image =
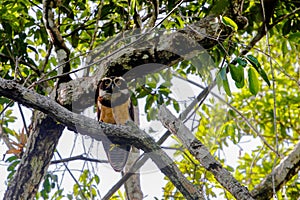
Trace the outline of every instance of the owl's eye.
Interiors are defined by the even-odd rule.
[[[106,86],[109,86],[110,85],[112,81],[110,79],[106,79],[104,82],[105,87]]]
[[[119,79],[115,79],[114,82],[116,86],[120,86],[122,83],[123,82]]]

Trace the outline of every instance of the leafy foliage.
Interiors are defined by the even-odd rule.
[[[172,89],[174,74],[188,80],[195,80],[204,85],[212,83],[215,77],[211,74],[216,73],[216,81],[220,91],[224,90],[227,95],[220,98],[210,96],[188,120],[195,135],[226,168],[234,174],[235,178],[252,190],[266,176],[281,159],[259,139],[258,134],[280,154],[287,156],[299,138],[300,129],[299,88],[299,36],[300,23],[299,12],[293,12],[300,6],[298,1],[282,1],[274,5],[274,13],[268,14],[272,9],[265,10],[267,19],[263,19],[260,1],[245,0],[242,15],[248,18],[248,27],[241,27],[233,16],[221,16],[222,22],[234,30],[233,35],[207,51],[215,64],[205,63],[205,56],[199,54],[198,62],[192,59],[175,64],[168,69],[145,77],[132,83],[132,101],[136,105],[141,101],[145,102],[142,110],[146,115],[148,121],[157,120],[158,105],[166,104],[179,114],[186,106],[176,98]],[[145,29],[157,26],[170,32],[182,28],[211,14],[223,15],[225,9],[230,5],[230,1],[188,1],[181,4],[177,9],[173,10],[178,2],[173,0],[160,0],[156,6],[154,1],[134,0],[130,1],[62,0],[53,9],[56,23],[65,42],[71,53],[70,57],[71,71],[84,66],[87,52],[94,50],[124,31],[139,28]],[[55,85],[58,65],[55,51],[47,33],[43,19],[42,1],[38,0],[4,0],[0,6],[0,78],[14,80],[44,95],[49,95]],[[80,173],[71,193],[64,190],[59,183],[60,176],[53,172],[47,174],[36,198],[51,199],[92,199],[99,196],[98,185],[102,174],[96,175],[93,170],[83,169]],[[176,163],[184,175],[209,198],[217,197],[232,198],[214,178],[212,174],[206,171],[174,137]],[[12,144],[23,144],[21,130],[12,126],[16,119],[11,109],[16,106],[4,97],[0,97],[1,124],[1,134],[5,134]],[[293,199],[299,198],[300,185],[298,175],[284,184],[284,188],[278,191],[279,200],[285,198]],[[246,55],[242,53],[257,34],[261,34],[264,21],[268,23],[268,44],[264,38]],[[182,195],[168,180],[163,190],[163,199],[182,199]],[[8,175],[7,182],[12,178],[20,162],[19,153],[6,159]],[[239,152],[235,152],[238,163],[229,163],[223,152],[233,145],[241,146]],[[259,140],[249,152],[241,147],[248,140]],[[99,54],[109,53],[123,45],[123,40],[117,45],[109,48]],[[86,76],[93,73],[100,66],[92,66],[83,73]],[[120,190],[112,199],[126,199]],[[156,17],[154,10],[160,12]],[[193,87],[199,86],[189,83]]]

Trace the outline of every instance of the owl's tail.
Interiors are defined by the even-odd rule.
[[[118,172],[122,171],[127,161],[128,157],[131,147],[131,145],[123,144],[118,144],[112,143],[108,138],[102,139],[103,146],[107,156],[109,162],[113,169]]]

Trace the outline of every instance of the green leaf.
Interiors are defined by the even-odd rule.
[[[158,104],[159,105],[163,104],[164,102],[163,96],[161,94],[157,94],[156,96],[157,100],[156,101]]]
[[[147,89],[143,88],[142,87],[136,98],[142,98],[148,95],[149,93]]]
[[[227,67],[225,67],[221,69],[220,74],[223,81],[222,82],[223,87],[225,91],[228,96],[231,96],[231,92],[229,84],[227,77],[226,71],[227,69]]]
[[[235,65],[229,64],[230,73],[232,78],[234,81],[239,83],[243,81],[244,77],[244,70],[242,66],[240,65],[239,65],[236,67]]]
[[[237,57],[236,59],[237,63],[243,67],[246,67],[247,65],[247,61],[244,59],[240,57]]]
[[[176,111],[179,112],[180,111],[180,107],[177,101],[175,99],[173,102],[173,106]]]
[[[73,189],[73,193],[76,197],[79,193],[79,186],[76,184],[74,184]]]
[[[130,99],[133,105],[136,106],[138,105],[138,102],[136,96],[133,94],[132,94]]]
[[[268,85],[270,88],[271,85],[266,73],[261,67],[260,70],[258,72],[263,79]]]
[[[287,35],[291,30],[291,20],[287,20],[284,24],[282,28],[282,32],[283,36]]]
[[[244,87],[245,83],[244,79],[240,82],[235,82],[236,87],[240,89]]]
[[[252,65],[263,79],[268,85],[270,88],[270,84],[271,85],[266,73],[261,67],[260,63],[258,61],[254,56],[250,55],[249,56],[248,54],[247,59]]]
[[[6,162],[11,162],[18,159],[18,157],[16,156],[13,156],[9,157],[9,158],[4,161]]]
[[[145,109],[144,107],[145,112],[147,112],[151,107],[155,100],[154,96],[152,95],[148,95],[146,99]]]
[[[228,17],[222,17],[222,22],[226,25],[230,27],[235,31],[239,30],[238,29],[238,26],[237,25],[233,20]]]
[[[49,177],[47,176],[44,181],[43,186],[44,189],[48,194],[51,190],[51,185],[49,179]]]
[[[98,185],[100,183],[100,179],[98,175],[95,175],[94,178],[95,181]]]
[[[20,160],[17,160],[15,161],[9,165],[9,168],[8,166],[7,171],[15,171],[16,166],[20,163]]]
[[[157,118],[158,110],[155,108],[153,107],[149,109],[147,113],[147,120],[149,121]]]
[[[259,83],[256,72],[255,72],[254,68],[250,67],[248,71],[248,75],[249,87],[250,92],[254,95],[256,95],[258,93],[259,87]]]
[[[227,164],[226,168],[228,171],[233,172],[236,170],[232,167],[228,165]]]
[[[300,42],[300,32],[295,32],[297,33],[293,33],[288,36],[288,40],[292,42],[296,42],[296,43]]]
[[[222,80],[226,80],[227,78],[226,74],[227,66],[225,67],[223,67],[220,71],[221,78]]]
[[[257,59],[256,57],[255,59],[255,57],[251,55],[247,55],[246,59],[251,63],[254,68],[260,68],[261,66]]]
[[[78,32],[74,32],[76,33],[72,34],[71,39],[71,43],[73,48],[77,48],[77,47],[79,43],[79,33]]]
[[[235,130],[233,125],[231,124],[227,124],[225,128],[225,134],[231,136],[233,136],[235,134]]]
[[[216,78],[216,82],[218,87],[219,92],[223,84],[223,81],[220,73],[218,73]]]
[[[230,88],[227,77],[226,80],[223,80],[223,86],[225,91],[228,96],[231,96],[231,92]]]

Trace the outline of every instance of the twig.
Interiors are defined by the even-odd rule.
[[[242,113],[233,106],[231,105],[218,95],[215,93],[211,91],[211,94],[224,103],[238,114],[245,122],[260,138],[267,147],[274,152],[277,156],[281,157],[283,156],[278,153],[265,139],[258,131],[249,121]],[[182,78],[182,79],[187,81],[198,87],[202,88],[206,88],[201,85],[191,80],[185,79]]]
[[[29,132],[27,127],[26,122],[22,108],[18,102],[18,108],[20,112],[23,123],[23,125],[25,129],[27,135],[29,135]]]
[[[272,78],[272,82],[273,100],[273,130],[275,134],[275,148],[276,152],[277,152],[279,148],[278,143],[277,121],[276,111],[277,113],[276,105],[276,87],[274,69],[272,64],[272,60],[270,55],[268,58],[269,60]],[[268,54],[271,55],[271,53],[269,41],[269,37],[267,23],[264,23],[264,27],[263,27],[266,33],[266,42]],[[272,176],[273,192],[274,199],[278,199],[276,192],[275,178],[275,174]],[[261,4],[264,21],[266,21],[266,17],[265,10],[264,0],[260,0]],[[276,154],[276,156],[273,162],[272,171],[275,169],[278,158],[278,154]]]
[[[45,69],[47,64],[48,64],[49,58],[51,54],[53,46],[53,45],[50,41],[49,48],[48,47],[46,55],[44,61],[44,62],[42,66],[41,73],[43,73]]]
[[[85,157],[84,155],[77,155],[79,156],[69,157],[71,158],[66,158],[58,160],[50,161],[52,162],[49,164],[53,164],[64,163],[72,161],[81,160],[92,162],[101,163],[108,163],[108,161],[106,160],[102,160]]]
[[[83,199],[87,200],[87,198],[86,198],[84,193],[81,187],[81,186],[71,171],[68,167],[64,161],[63,164],[69,173],[72,178],[78,186],[79,188],[79,190]],[[56,152],[57,154],[61,160],[63,160],[59,152],[57,150]]]
[[[10,141],[9,142],[9,138],[7,134],[5,132],[4,134],[3,128],[1,123],[0,125],[0,139],[2,139],[5,144],[6,145],[8,149],[14,149],[14,148]]]

